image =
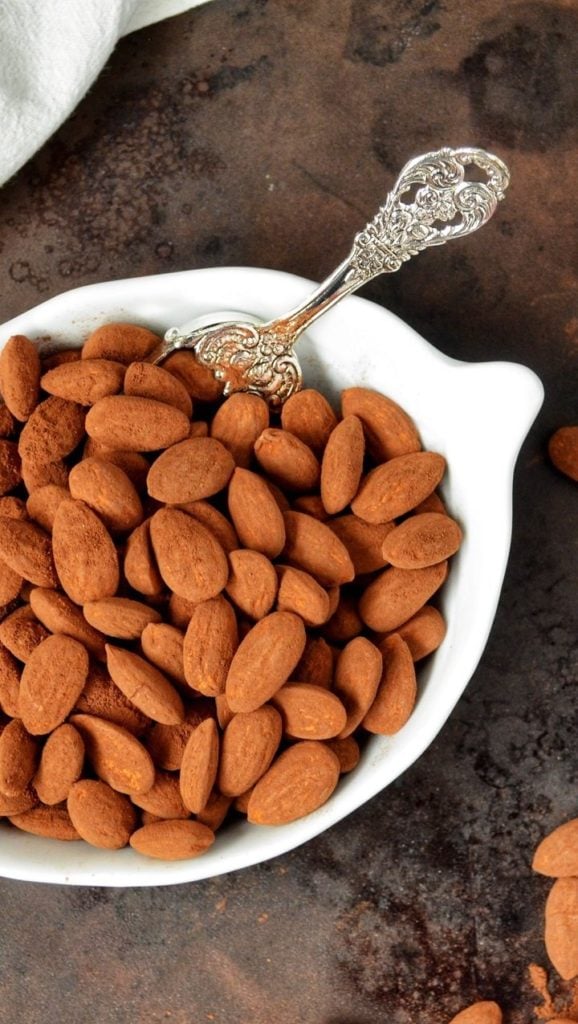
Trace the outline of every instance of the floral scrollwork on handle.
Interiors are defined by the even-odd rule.
[[[195,345],[195,354],[198,361],[212,370],[216,379],[224,381],[224,394],[228,395],[236,391],[247,391],[259,394],[272,405],[278,405],[285,401],[292,393],[300,389],[302,382],[301,370],[296,357],[288,346],[288,341],[284,334],[252,324],[231,323],[207,330]]]
[[[473,232],[487,222],[493,214],[509,183],[509,173],[504,163],[498,158],[482,150],[470,148],[454,149],[446,148],[411,161],[405,166],[385,203],[371,222],[356,236],[348,262],[347,281],[355,287],[383,272],[394,272],[413,256],[427,248]],[[471,180],[466,177],[468,168],[475,168],[478,175],[486,180]],[[411,201],[403,200],[413,188],[416,194]]]

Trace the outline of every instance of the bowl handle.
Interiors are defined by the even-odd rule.
[[[462,364],[459,371],[471,379],[467,382],[462,378],[462,397],[465,409],[471,417],[472,408],[478,407],[483,428],[488,434],[488,443],[497,456],[501,455],[508,462],[516,457],[543,403],[544,397],[544,388],[538,376],[526,366],[511,362],[494,362],[478,364]]]

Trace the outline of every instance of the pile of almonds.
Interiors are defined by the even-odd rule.
[[[365,733],[394,734],[408,721],[417,696],[415,662],[436,650],[446,633],[442,615],[429,601],[447,578],[448,559],[460,546],[461,532],[435,491],[446,469],[442,455],[423,451],[415,425],[394,402],[364,387],[343,391],[339,418],[319,391],[305,390],[289,399],[275,424],[263,399],[240,393],[222,401],[220,387],[189,351],[177,352],[160,368],[144,361],[160,338],[140,326],[110,323],[93,331],[81,350],[65,351],[41,361],[36,346],[22,335],[9,339],[0,360],[0,606],[0,816],[28,832],[113,849],[130,844],[138,852],[166,860],[197,856],[209,847],[230,810],[257,824],[278,825],[297,819],[321,806],[360,758],[359,738]]]
[[[562,824],[540,842],[533,859],[532,866],[536,872],[556,880],[547,898],[545,910],[545,947],[553,966],[564,981],[578,980],[578,817]],[[544,1005],[536,1009],[536,1015],[549,1024],[570,1024],[578,1019],[578,1002],[574,997],[571,1005],[558,1010],[549,995],[545,971],[536,965],[530,967],[530,978],[544,1000]],[[495,1001],[479,1001],[466,1008],[453,1017],[449,1024],[502,1024],[503,1016],[500,1008]]]
[[[548,877],[556,879],[547,898],[545,910],[545,944],[548,955],[560,977],[567,981],[578,976],[578,817],[561,825],[542,840],[535,853],[532,866],[535,871]]]

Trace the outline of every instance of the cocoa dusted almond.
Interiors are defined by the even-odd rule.
[[[187,709],[185,720],[177,726],[168,726],[160,724],[155,724],[146,737],[145,742],[157,766],[168,771],[176,771],[180,769],[185,748],[190,737],[199,724],[209,717],[214,717],[214,705],[206,698],[196,699]]]
[[[27,519],[28,515],[25,502],[20,498],[10,495],[10,496],[0,496],[0,517],[13,518],[18,520]]]
[[[352,514],[348,514],[331,520],[328,525],[347,549],[353,563],[356,575],[361,575],[373,572],[384,567],[388,563],[383,553],[383,545],[388,535],[395,527],[395,523],[371,524]]]
[[[41,362],[43,371],[47,372],[52,369],[64,364],[78,361],[81,357],[81,348],[66,348],[57,350],[48,354],[43,354]]]
[[[548,453],[551,461],[556,468],[574,481],[578,481],[578,425],[560,427],[550,438],[548,444]]]
[[[395,630],[407,644],[414,662],[419,661],[437,649],[444,639],[447,629],[444,619],[438,609],[430,605],[425,605],[418,612]]]
[[[38,804],[38,796],[30,785],[25,791],[15,796],[9,796],[0,792],[0,818],[21,814],[29,810],[33,807]]]
[[[207,421],[196,421],[190,423],[189,438],[202,437],[209,437],[209,429]]]
[[[542,840],[536,850],[532,864],[534,870],[546,876],[557,877],[578,876],[578,818],[575,818],[559,826]]]
[[[254,787],[248,802],[247,813],[249,822],[262,825],[282,825],[301,818],[317,809],[327,801],[333,792],[339,779],[340,765],[338,758],[325,744],[315,741],[303,741],[295,744],[283,752]]]
[[[257,620],[261,619],[270,612],[275,602],[278,587],[277,574],[271,561],[262,553],[245,549],[240,549],[229,554],[229,576],[226,586],[226,591],[229,597],[240,610],[251,619]]]
[[[288,511],[291,507],[291,503],[283,491],[269,479],[265,477],[264,481],[267,487],[282,513],[283,512]]]
[[[359,636],[363,630],[364,624],[359,614],[357,598],[352,594],[341,592],[335,610],[323,629],[323,634],[325,638],[334,643],[346,643],[355,637]]]
[[[381,651],[383,658],[383,674],[374,700],[362,721],[364,728],[370,732],[385,735],[392,735],[398,732],[407,722],[413,710],[417,695],[417,687],[413,660],[406,644],[396,633],[381,644]]]
[[[160,573],[165,583],[178,595],[196,604],[216,596],[224,589],[228,578],[229,570],[225,553],[213,534],[199,522],[181,511],[165,508],[155,513],[150,522],[151,541]]]
[[[28,420],[38,401],[41,371],[40,359],[37,346],[24,335],[14,335],[8,339],[0,354],[0,368],[1,394],[10,413],[21,422]]]
[[[48,734],[64,721],[74,707],[87,679],[89,664],[88,654],[84,646],[76,640],[64,635],[54,635],[47,638],[33,651],[22,673],[19,704],[22,721],[28,732],[34,735]]]
[[[19,715],[19,702],[20,668],[15,658],[9,650],[0,644],[0,710],[6,715],[16,719]]]
[[[289,511],[284,514],[286,541],[283,554],[286,561],[310,573],[321,583],[331,586],[349,582],[353,579],[355,574],[353,564],[346,548],[329,527],[329,526],[301,512]]]
[[[72,500],[60,504],[55,515],[52,540],[55,565],[62,588],[74,603],[80,604],[115,595],[119,582],[119,569],[117,552],[111,537],[101,520],[84,502]]]
[[[219,736],[217,726],[213,718],[207,718],[197,726],[191,734],[184,749],[180,770],[180,791],[184,805],[192,812],[198,814],[206,806],[215,782],[219,759]]]
[[[163,622],[152,621],[146,625],[140,637],[141,646],[146,659],[172,678],[182,684],[186,684],[184,668],[184,637],[181,631],[175,627]]]
[[[144,397],[121,395],[115,395],[101,399],[92,406],[86,417],[86,433],[96,441],[114,448],[137,452],[154,451],[167,448],[188,437],[190,422],[185,413],[171,405]]]
[[[139,492],[145,489],[146,478],[150,467],[147,458],[139,452],[116,449],[96,442],[87,437],[83,453],[83,458],[95,457],[117,466],[125,473]]]
[[[353,513],[370,523],[386,523],[411,511],[437,487],[443,476],[446,464],[442,455],[431,452],[418,452],[391,459],[371,471],[363,481],[357,495],[351,505]]]
[[[27,521],[0,516],[0,558],[17,574],[37,586],[54,587],[58,583],[54,564],[50,537],[36,525]]]
[[[294,678],[306,682],[329,689],[332,685],[334,668],[334,654],[332,649],[323,637],[310,637],[307,641],[303,654],[294,672]]]
[[[248,469],[252,461],[254,444],[263,431],[269,426],[269,410],[266,402],[259,396],[246,393],[236,393],[227,398],[216,412],[211,423],[211,436],[221,442],[231,454],[236,465]]]
[[[346,774],[352,771],[360,761],[361,753],[359,745],[352,735],[344,738],[335,738],[326,741],[328,747],[337,757],[339,761],[341,774]]]
[[[193,611],[184,639],[183,654],[185,679],[190,687],[208,696],[217,696],[224,692],[227,677],[231,662],[238,645],[238,629],[235,613],[230,603],[222,595],[197,605]]]
[[[146,792],[154,785],[155,769],[151,756],[138,739],[125,729],[109,721],[86,714],[73,714],[69,720],[77,728],[84,740],[87,756],[96,774],[111,787],[119,792],[129,794]]]
[[[133,530],[142,522],[144,515],[141,500],[134,485],[126,473],[113,463],[93,457],[84,459],[71,469],[68,482],[70,493],[73,499],[82,501],[94,511],[109,530],[123,532]]]
[[[578,975],[578,877],[561,877],[555,882],[547,898],[545,912],[545,944],[548,955],[553,965],[563,980],[570,980]]]
[[[306,637],[305,628],[301,619],[291,612],[277,611],[258,621],[241,642],[232,660],[227,677],[225,692],[228,704],[233,712],[248,712],[256,709],[269,700],[290,677],[304,650]]]
[[[167,611],[170,624],[182,631],[186,631],[194,611],[197,606],[196,602],[194,602],[175,593],[172,593],[169,599]]]
[[[220,792],[230,797],[236,797],[252,787],[268,769],[276,753],[282,738],[282,721],[280,713],[271,705],[265,705],[253,711],[235,715],[225,729],[222,741],[218,777],[218,785]]]
[[[61,458],[53,462],[45,462],[34,460],[23,460],[21,466],[22,479],[29,496],[38,489],[52,484],[66,489],[69,473],[68,466]]]
[[[84,761],[84,744],[78,731],[69,723],[64,723],[55,729],[49,736],[42,750],[38,767],[32,783],[42,803],[52,806],[61,803],[67,799],[71,787],[79,778],[82,772]]]
[[[478,1001],[458,1013],[448,1024],[502,1024],[503,1018],[502,1012],[498,1004],[493,1001]]]
[[[285,543],[285,527],[282,513],[276,500],[264,479],[251,471],[238,467],[234,472],[229,484],[228,495],[229,512],[241,543],[246,547],[260,552],[270,558],[278,557]]]
[[[331,433],[337,425],[338,421],[336,416],[325,396],[315,389],[304,389],[295,393],[284,403],[281,413],[281,421],[284,430],[293,434],[314,451],[317,456],[321,455]]]
[[[85,359],[62,364],[43,374],[41,384],[43,390],[54,396],[85,406],[90,406],[103,397],[118,393],[122,388],[126,368],[122,363],[103,359]]]
[[[0,402],[0,437],[4,438],[8,438],[15,432],[16,428],[15,419],[11,412],[8,409],[6,405]]]
[[[150,496],[169,505],[204,499],[216,494],[226,486],[233,472],[235,466],[233,458],[229,451],[216,439],[207,437],[185,440],[173,445],[159,455],[152,465],[147,478],[147,488]]]
[[[376,646],[364,637],[356,637],[349,642],[338,655],[335,668],[334,692],[346,709],[346,722],[339,734],[339,738],[343,739],[349,736],[356,730],[373,704],[382,677],[383,665],[382,655]]]
[[[2,620],[0,624],[0,643],[16,658],[22,662],[27,663],[34,650],[49,636],[49,632],[37,619],[29,604],[24,604]]]
[[[88,337],[82,349],[82,359],[112,360],[127,365],[136,360],[144,360],[157,345],[161,344],[161,338],[147,328],[129,323],[116,322],[99,326]]]
[[[277,597],[277,606],[279,610],[291,611],[299,615],[307,626],[314,627],[322,625],[329,618],[330,608],[330,601],[327,592],[315,579],[312,575],[302,570],[289,566],[277,565],[277,572],[279,579],[279,587]]]
[[[415,515],[427,512],[432,512],[444,515],[447,515],[447,511],[443,501],[437,492],[435,491],[417,505],[413,511]]]
[[[448,571],[448,562],[444,561],[436,565],[420,569],[399,569],[394,567],[387,569],[370,584],[363,593],[359,602],[359,611],[362,619],[369,628],[378,632],[392,631],[412,617],[433,595],[445,581]]]
[[[59,806],[55,807],[39,804],[24,812],[9,816],[10,822],[19,829],[45,838],[56,839],[62,841],[78,841],[81,837],[75,828],[66,809]]]
[[[412,569],[422,568],[439,563],[452,556],[459,548],[462,538],[462,532],[456,521],[448,516],[435,513],[423,513],[418,515],[411,516],[388,534],[383,545],[383,555],[390,564],[399,568]]]
[[[37,755],[37,742],[29,733],[20,719],[16,718],[10,721],[0,734],[0,791],[4,796],[17,797],[26,792],[35,772]]]
[[[367,388],[355,387],[343,390],[341,399],[342,416],[356,415],[361,421],[367,440],[368,448],[375,459],[379,462],[420,451],[421,445],[416,427],[405,411],[391,399]]]
[[[328,521],[329,515],[324,506],[320,495],[313,494],[311,495],[301,495],[294,500],[291,506],[292,510],[303,512],[323,522]]]
[[[114,850],[120,849],[127,845],[137,825],[137,814],[128,797],[116,791],[100,780],[83,779],[73,784],[68,795],[67,808],[71,821],[80,836],[91,845],[100,848]]]
[[[204,808],[196,817],[197,822],[204,824],[214,832],[222,825],[232,803],[232,799],[215,790],[213,790]]]
[[[75,711],[89,715],[95,718],[101,718],[120,726],[127,731],[136,736],[141,736],[151,726],[151,720],[131,703],[113,682],[104,666],[97,663],[92,663],[89,668],[89,673],[83,690],[76,703]]]
[[[161,622],[161,616],[160,612],[141,602],[121,597],[110,597],[86,603],[83,608],[84,616],[89,624],[102,634],[120,639],[129,640],[138,640],[147,625]]]
[[[216,379],[211,369],[199,363],[191,351],[180,350],[173,353],[164,361],[163,368],[177,378],[185,387],[191,397],[204,402],[213,402],[221,397],[223,390],[223,384]]]
[[[84,435],[85,415],[83,408],[79,405],[51,395],[38,405],[29,418],[20,435],[18,450],[24,464],[50,464],[69,455],[81,441]]]
[[[332,515],[342,511],[356,495],[363,470],[365,443],[361,420],[357,416],[347,415],[333,430],[327,442],[321,466],[321,498],[326,512]]]
[[[144,659],[130,651],[106,644],[107,665],[111,678],[121,691],[137,708],[154,721],[169,725],[176,725],[184,720],[184,710],[181,698],[177,691],[160,671]]]
[[[274,481],[282,487],[298,493],[309,491],[315,488],[319,482],[320,468],[318,461],[311,449],[297,437],[287,431],[276,428],[267,428],[258,438],[254,446],[255,455],[262,468]]]
[[[215,537],[223,549],[227,554],[240,546],[239,541],[232,524],[222,512],[208,501],[183,501],[174,506],[178,511],[187,513],[208,529]]]
[[[214,843],[214,832],[200,821],[178,820],[168,820],[151,823],[142,827],[132,834],[130,841],[131,847],[142,855],[167,861],[191,859],[204,853]]]
[[[48,533],[52,532],[56,512],[61,502],[70,499],[70,493],[67,488],[53,484],[48,484],[35,490],[29,496],[26,503],[26,508],[29,518]]]
[[[193,406],[190,396],[183,384],[166,370],[159,366],[144,362],[135,362],[130,364],[124,377],[124,394],[149,398],[171,405],[180,410],[190,419],[193,412]]]
[[[16,443],[6,440],[0,440],[0,495],[3,496],[18,486],[22,478],[21,473],[21,460]]]
[[[202,500],[179,504],[178,508],[190,515],[212,532],[223,549],[227,553],[240,547],[239,540],[232,525],[225,515],[207,501]]]
[[[322,740],[337,737],[345,728],[347,717],[345,707],[336,695],[325,688],[301,682],[285,684],[272,698],[273,706],[280,712],[283,722],[283,732],[289,737],[299,739]]]
[[[134,530],[127,539],[123,569],[126,580],[133,589],[148,597],[157,597],[162,593],[164,586],[155,558],[150,537],[150,519],[146,519],[143,523]]]

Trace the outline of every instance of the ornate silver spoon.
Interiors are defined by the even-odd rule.
[[[472,233],[490,219],[509,184],[509,170],[497,156],[476,148],[444,149],[415,158],[406,164],[383,205],[369,224],[356,235],[349,255],[302,305],[282,317],[265,323],[233,321],[223,321],[186,328],[170,328],[163,342],[148,359],[157,364],[180,348],[193,349],[198,361],[212,370],[216,378],[224,382],[224,392],[249,391],[260,395],[274,406],[282,403],[302,386],[302,373],[293,349],[301,333],[316,319],[341,299],[381,273],[397,271],[403,263],[424,249]]]

